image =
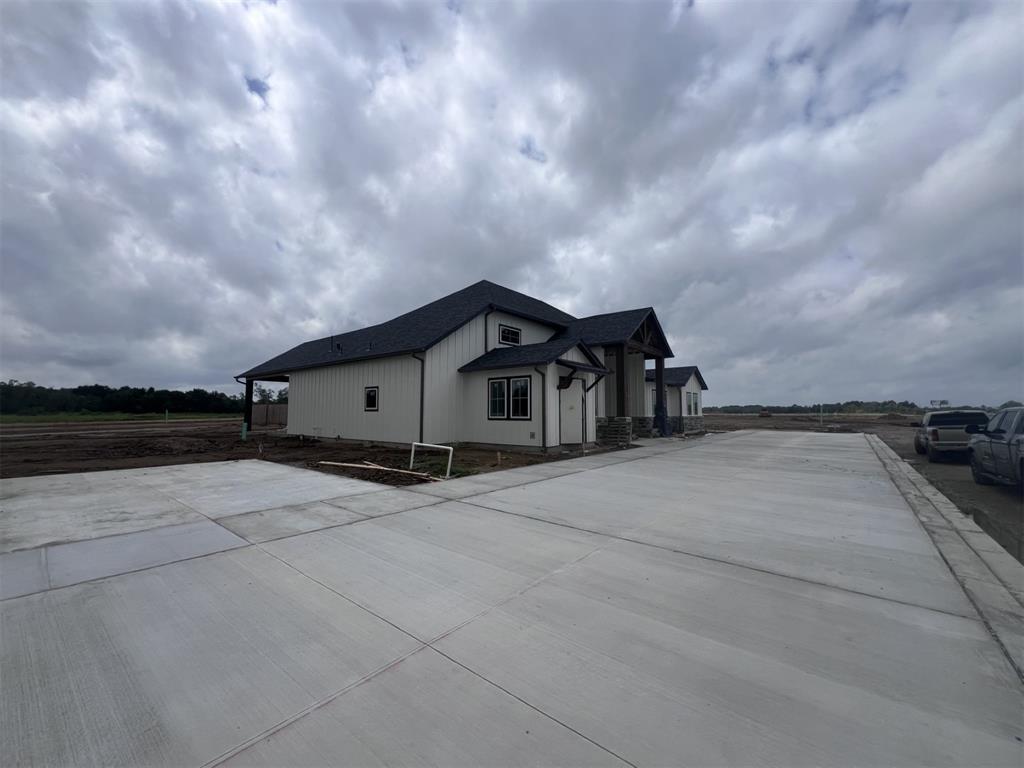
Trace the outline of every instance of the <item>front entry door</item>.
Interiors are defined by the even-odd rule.
[[[568,388],[559,390],[560,424],[560,444],[579,444],[583,442],[583,382],[578,379],[574,379]]]

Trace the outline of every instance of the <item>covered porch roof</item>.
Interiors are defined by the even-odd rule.
[[[626,345],[630,350],[643,352],[645,359],[658,358],[670,358],[674,355],[653,308],[648,307],[592,316],[572,321],[556,338],[563,339],[577,339],[591,346]]]
[[[575,338],[559,338],[542,343],[494,348],[459,368],[459,372],[468,372],[512,368],[548,364],[554,362],[583,371],[606,374],[607,370],[586,344]],[[588,360],[589,364],[559,359],[572,348],[578,348]]]

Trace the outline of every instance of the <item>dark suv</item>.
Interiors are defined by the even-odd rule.
[[[978,484],[1000,483],[1024,488],[1022,481],[1024,477],[1024,407],[1010,407],[997,412],[984,426],[968,425],[966,430],[970,435],[968,446],[972,475]]]

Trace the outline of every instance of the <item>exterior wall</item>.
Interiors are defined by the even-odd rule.
[[[462,436],[465,385],[468,375],[459,373],[459,367],[484,354],[487,349],[486,344],[484,316],[481,314],[428,350],[424,355],[424,441],[434,443],[446,443],[469,439]]]
[[[667,415],[671,418],[683,415],[685,408],[685,402],[682,388],[672,385],[666,385],[666,397]],[[655,397],[655,382],[651,381],[646,381],[646,398],[644,415],[654,417]]]
[[[292,372],[289,378],[288,434],[386,442],[410,442],[418,439],[419,417],[420,363],[410,356],[399,356]],[[369,412],[364,410],[364,387],[378,386],[379,411]]]
[[[540,447],[542,443],[541,425],[543,414],[541,376],[531,368],[515,368],[496,371],[483,371],[460,374],[464,383],[464,395],[462,399],[461,420],[458,441],[475,443],[515,445]],[[488,420],[487,415],[487,382],[489,378],[529,376],[531,380],[531,418],[527,420]],[[557,394],[553,395],[548,391],[548,419],[550,423],[553,410],[557,429]],[[551,377],[549,372],[548,385]]]
[[[647,389],[645,381],[645,360],[642,353],[627,353],[627,369],[626,373],[628,378],[627,389],[629,400],[628,406],[630,410],[630,416],[644,415],[645,413],[647,395],[645,391]]]
[[[683,416],[703,416],[702,397],[702,392],[699,381],[695,375],[691,376],[684,389],[683,402]],[[685,391],[697,394],[697,408],[695,414],[686,414],[686,398]]]
[[[486,390],[486,384],[469,391],[471,375],[458,373],[460,367],[498,346],[499,324],[511,325],[522,330],[522,344],[540,343],[549,340],[556,328],[508,314],[496,311],[481,314],[425,352],[424,425],[424,441],[433,443],[472,442],[504,443],[499,439],[484,440],[467,435],[466,428],[474,419],[468,417],[471,407],[469,399]],[[539,390],[533,390],[533,399],[539,404]],[[475,435],[480,431],[475,423],[470,432]],[[557,444],[557,420],[553,438]],[[512,374],[491,372],[491,376]],[[522,441],[508,444],[528,445]],[[485,420],[487,411],[481,411]],[[540,444],[539,432],[536,444]]]
[[[605,418],[607,413],[606,394],[606,389],[610,376],[606,374],[592,391],[594,398],[594,408],[595,418]],[[593,354],[607,367],[604,347],[590,347]]]
[[[646,391],[647,387],[645,380],[645,361],[642,353],[629,352],[626,357],[627,407],[631,416],[641,416],[646,414],[648,395]],[[616,403],[617,384],[615,368],[618,358],[616,354],[611,352],[604,359],[605,365],[611,372],[606,378],[603,384],[603,403],[600,416],[618,415]]]
[[[521,345],[547,342],[555,333],[557,328],[498,311],[494,311],[487,315],[486,323],[487,335],[487,342],[486,351],[503,345],[499,344],[499,325],[508,325],[521,330]]]
[[[586,396],[585,442],[591,443],[596,440],[596,412],[598,400],[597,391],[601,384],[595,387]],[[577,362],[591,364],[586,356],[577,348],[573,348],[565,353],[561,358]],[[582,401],[581,390],[578,384],[574,384],[571,391],[557,390],[557,381],[556,389],[559,405],[562,397],[568,395],[569,391],[580,401],[574,412],[578,414],[578,408],[582,407]],[[583,379],[583,387],[591,386],[597,375],[580,373],[576,376]],[[559,366],[554,366],[556,378],[568,372],[568,369],[564,369]],[[558,440],[561,441],[561,433]]]

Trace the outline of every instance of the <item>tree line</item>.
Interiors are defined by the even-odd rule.
[[[37,385],[33,382],[20,382],[14,379],[0,383],[0,414],[19,414],[26,415],[56,413],[91,412],[113,412],[135,414],[160,413],[167,411],[174,413],[194,413],[241,414],[244,410],[244,394],[231,395],[218,391],[209,391],[198,388],[186,391],[124,386],[117,388],[97,384],[66,388],[54,388]],[[254,389],[254,401],[262,403],[287,403],[287,387],[275,392],[258,384]]]
[[[829,414],[852,413],[886,413],[919,414],[929,410],[939,410],[930,406],[922,407],[911,401],[866,401],[852,400],[843,402],[814,404],[810,405],[768,406],[757,404],[717,406],[706,406],[702,409],[707,413],[740,414],[754,414],[764,411],[771,413],[816,414],[822,411]],[[969,409],[996,410],[1007,407],[1021,406],[1020,402],[1010,400],[1000,405],[992,407],[985,405],[952,405],[942,406],[943,410],[958,408]]]

